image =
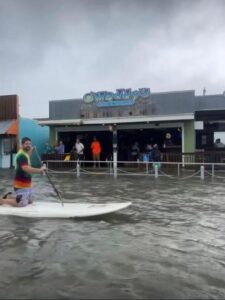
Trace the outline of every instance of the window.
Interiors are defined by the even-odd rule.
[[[207,143],[207,136],[206,135],[202,135],[201,139],[201,143],[202,145],[206,145]]]
[[[219,148],[224,148],[225,146],[225,132],[214,132],[214,147]]]
[[[220,142],[225,144],[225,132],[214,132],[214,142],[215,144],[216,140],[220,139]]]

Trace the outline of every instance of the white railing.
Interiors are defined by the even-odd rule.
[[[157,178],[161,176],[170,178],[174,178],[184,180],[192,177],[196,177],[201,179],[205,179],[205,177],[210,177],[225,178],[225,163],[200,163],[188,162],[184,164],[183,162],[154,162],[132,161],[99,161],[94,165],[94,161],[73,161],[51,160],[44,161],[45,162],[50,173],[61,173],[76,174],[77,177],[79,177],[83,174],[94,175],[110,175],[115,177],[120,176],[126,175],[133,176],[151,176]]]

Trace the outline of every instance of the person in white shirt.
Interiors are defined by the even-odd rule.
[[[75,146],[75,150],[77,155],[77,159],[79,160],[83,160],[84,158],[84,147],[83,143],[81,143],[79,138],[77,138],[76,141]]]

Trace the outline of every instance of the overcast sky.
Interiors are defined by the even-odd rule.
[[[105,90],[115,92],[117,88],[134,88],[149,87],[153,93],[180,90],[195,90],[196,95],[201,95],[205,86],[207,94],[221,94],[225,89],[225,0],[204,1],[166,0],[69,0],[0,0],[0,95],[17,94],[20,100],[20,114],[24,117],[49,117],[49,100],[55,100],[77,98],[82,98],[84,94],[91,91],[95,92]]]

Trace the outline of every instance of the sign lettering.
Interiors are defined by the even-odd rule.
[[[138,98],[146,98],[150,96],[150,89],[148,88],[140,88],[140,89],[132,91],[131,89],[117,89],[115,93],[106,91],[100,91],[95,93],[93,92],[88,93],[83,96],[83,101],[88,104],[95,103],[96,103],[96,106],[101,107],[109,107],[118,106],[133,105]]]

